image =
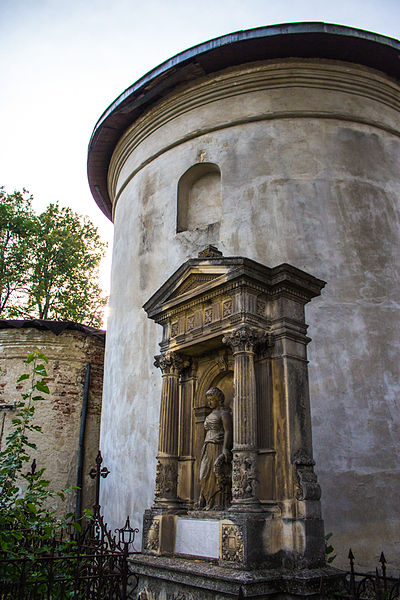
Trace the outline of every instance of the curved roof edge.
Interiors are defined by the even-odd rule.
[[[178,85],[231,66],[261,60],[292,57],[305,58],[327,58],[356,63],[377,69],[400,80],[400,41],[391,38],[355,28],[319,22],[305,22],[275,25],[240,31],[219,37],[190,48],[176,55],[150,71],[123,92],[105,111],[95,125],[88,147],[88,176],[90,188],[95,201],[106,216],[111,219],[112,207],[107,188],[107,176],[109,163],[114,149],[123,132],[152,104],[166,95]]]
[[[50,331],[56,335],[60,335],[67,330],[78,331],[86,335],[101,338],[99,339],[104,339],[106,334],[105,330],[97,329],[93,327],[70,321],[57,321],[38,319],[28,319],[24,320],[10,319],[0,319],[0,329],[11,329],[32,328],[40,330],[46,330]]]

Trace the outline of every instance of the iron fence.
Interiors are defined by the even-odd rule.
[[[335,597],[350,600],[400,600],[400,579],[392,576],[388,576],[386,566],[387,562],[383,552],[381,553],[379,561],[380,567],[376,568],[374,573],[357,571],[355,567],[355,558],[351,549],[348,556],[350,565],[350,569],[344,580],[344,588],[341,593],[337,594]]]
[[[0,581],[0,599],[5,600],[54,600],[65,600],[73,598],[96,600],[126,600],[133,598],[129,585],[130,575],[126,558],[121,553],[89,554],[78,554],[67,556],[43,556],[31,558],[27,557],[19,559],[0,559],[0,572],[7,573],[7,578]],[[135,585],[131,585],[132,591]]]
[[[35,548],[30,540],[29,545],[22,543],[25,551],[21,557],[10,556],[5,552],[0,553],[0,600],[64,600],[78,598],[84,600],[132,600],[138,577],[130,569],[128,559],[134,552],[128,550],[137,530],[130,529],[129,519],[126,526],[121,531],[128,532],[127,542],[112,535],[99,512],[81,533],[74,535],[65,531],[63,536],[54,537],[43,546],[39,531],[37,537],[38,543]]]
[[[105,467],[101,468],[102,458],[99,451],[96,461],[96,468],[91,471],[90,475],[96,478],[96,503],[93,509],[93,514],[81,531],[77,532],[73,527],[66,531],[60,531],[50,536],[46,532],[39,529],[35,532],[18,529],[18,525],[8,525],[7,529],[10,535],[19,542],[13,551],[0,551],[0,600],[68,600],[72,599],[89,600],[132,600],[139,580],[129,567],[129,557],[137,551],[131,550],[137,530],[130,527],[129,516],[124,526],[113,534],[109,529],[102,516],[99,501],[100,477],[106,477],[109,472]]]

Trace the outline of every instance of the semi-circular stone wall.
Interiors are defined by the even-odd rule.
[[[243,255],[272,267],[286,261],[328,282],[323,294],[308,306],[310,388],[316,468],[323,491],[322,501],[326,530],[334,533],[333,543],[341,565],[350,544],[359,561],[368,564],[383,548],[394,562],[398,559],[398,495],[400,488],[399,348],[398,257],[400,253],[400,159],[399,82],[384,73],[355,63],[327,60],[290,58],[243,64],[183,84],[144,112],[126,131],[115,148],[108,173],[108,192],[112,201],[115,233],[102,421],[101,448],[114,477],[102,487],[107,519],[117,527],[129,512],[140,522],[144,509],[152,504],[157,446],[161,377],[153,365],[153,357],[157,352],[162,330],[147,318],[141,306],[184,260],[195,255],[207,244],[215,244],[226,255]],[[195,164],[206,162],[219,167],[221,216],[208,224],[202,215],[198,225],[177,233],[178,180]]]

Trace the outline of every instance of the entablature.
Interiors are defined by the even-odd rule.
[[[282,329],[291,329],[291,335],[303,343],[306,339],[306,327],[304,321],[304,305],[320,293],[326,283],[286,263],[273,268],[267,267],[250,259],[239,257],[223,257],[219,254],[204,258],[190,259],[179,268],[155,293],[143,307],[150,318],[163,326],[163,337],[160,345],[162,352],[178,350],[196,346],[198,354],[204,345],[208,347],[221,345],[223,335],[228,331],[241,325],[246,325],[269,332],[274,331],[279,335]]]

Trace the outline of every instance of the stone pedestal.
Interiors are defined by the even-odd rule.
[[[313,600],[332,597],[333,593],[342,589],[341,583],[344,575],[341,571],[328,567],[309,570],[263,569],[248,571],[227,569],[209,562],[197,561],[179,558],[157,557],[139,555],[132,560],[131,568],[139,577],[137,592],[137,600],[254,600]]]
[[[320,508],[321,491],[314,473],[306,350],[307,342],[304,306],[325,286],[323,282],[287,264],[271,269],[245,258],[223,257],[212,248],[207,256],[187,261],[154,295],[144,307],[150,317],[163,326],[161,353],[155,364],[161,368],[163,377],[154,506],[144,515],[143,556],[136,558],[142,572],[141,582],[144,597],[159,600],[166,598],[237,598],[240,590],[243,597],[300,596],[319,595],[321,582],[329,586],[337,575],[325,567],[323,523]],[[200,472],[205,450],[207,456],[214,456],[212,465],[218,478],[218,466],[225,461],[225,484],[228,490],[226,504],[215,510],[212,502],[199,511]],[[226,447],[226,439],[232,440],[232,424],[229,433],[218,424],[218,414],[231,414],[233,421],[233,446]],[[219,426],[222,434],[204,438],[205,430]],[[207,583],[207,569],[212,569],[215,579]],[[178,579],[183,587],[178,596],[174,595]],[[201,583],[189,585],[189,573]],[[220,444],[214,454],[206,444]],[[214,399],[207,405],[207,389]],[[215,408],[219,397],[224,409]],[[212,410],[211,421],[206,417]]]

